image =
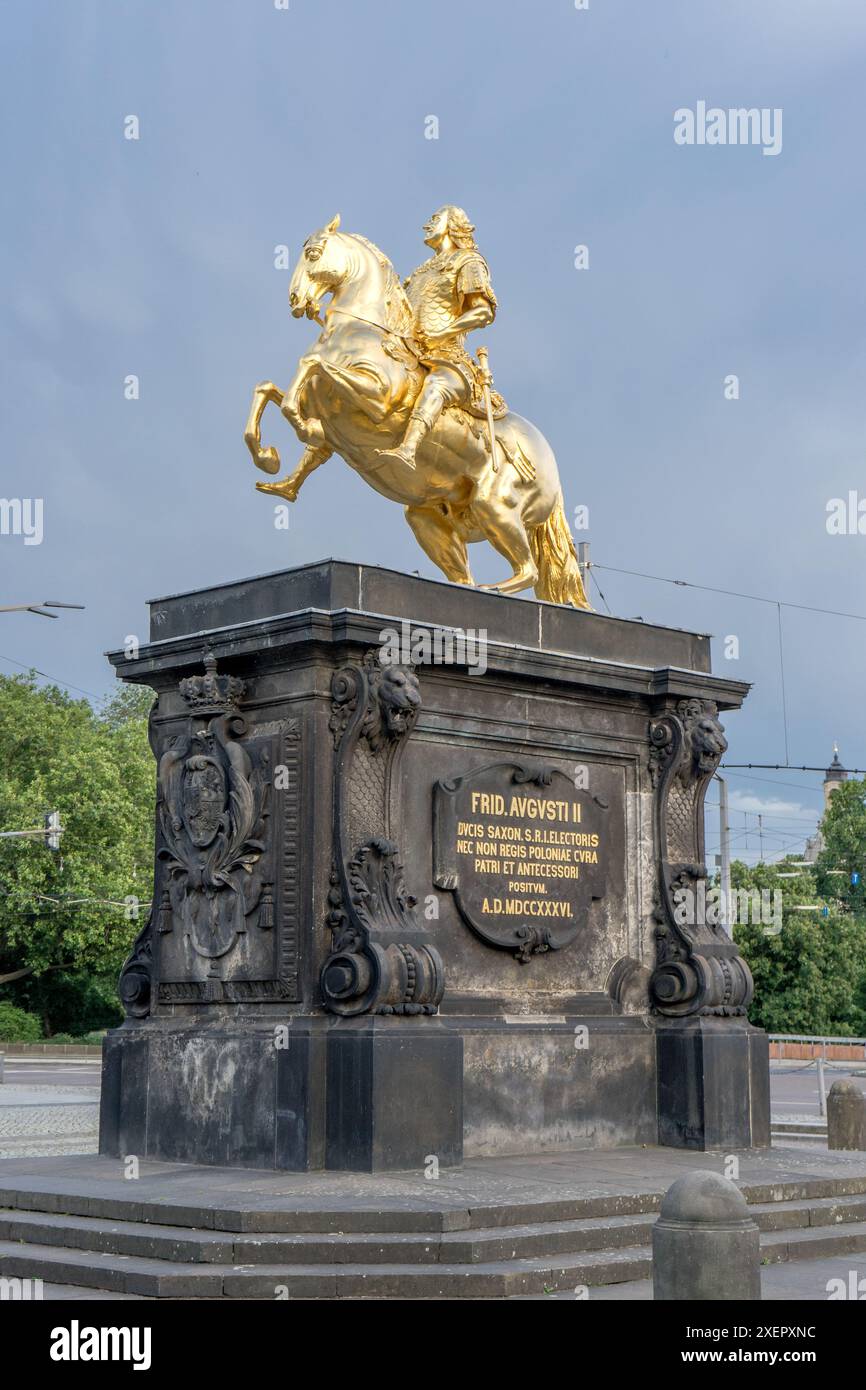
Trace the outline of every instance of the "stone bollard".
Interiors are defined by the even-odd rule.
[[[733,1182],[717,1173],[699,1169],[676,1180],[665,1194],[652,1234],[654,1299],[708,1301],[761,1299],[760,1236],[756,1223],[750,1218],[745,1198]]]
[[[831,1086],[827,1101],[828,1150],[851,1150],[866,1151],[866,1093],[853,1081],[838,1080]]]

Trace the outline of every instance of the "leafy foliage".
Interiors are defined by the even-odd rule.
[[[6,993],[40,1011],[48,1031],[53,1031],[55,1006],[65,996],[57,1021],[68,1029],[91,1029],[117,1020],[117,1010],[107,993],[149,908],[152,886],[154,764],[147,740],[147,713],[153,698],[150,691],[124,687],[99,710],[52,685],[38,686],[35,676],[0,677],[0,830],[41,828],[45,811],[58,809],[63,830],[60,852],[50,852],[38,838],[0,840],[0,985]]]
[[[55,1034],[61,1034],[68,1040],[84,1041],[91,1032],[117,1026],[123,1021],[123,1011],[117,992],[117,969],[112,968],[110,973],[93,973],[89,971],[49,971],[39,975],[33,974],[5,987],[11,998],[41,1019],[48,1040],[57,1041]]]
[[[735,926],[735,938],[755,978],[755,997],[749,1012],[750,1020],[770,1032],[866,1036],[866,918],[852,914],[839,901],[819,896],[817,885],[818,873],[802,868],[795,877],[779,877],[794,872],[785,862],[749,867],[738,861],[731,865],[732,888],[777,891],[782,895],[782,930],[776,934],[761,921]],[[797,910],[804,905],[826,907],[827,913]]]
[[[833,793],[821,827],[825,847],[817,860],[817,885],[820,893],[866,919],[866,779],[851,779],[841,784]],[[855,885],[851,883],[851,873],[859,873],[860,881]]]
[[[39,1018],[7,1001],[0,1000],[0,1042],[32,1042],[41,1040],[42,1028]]]

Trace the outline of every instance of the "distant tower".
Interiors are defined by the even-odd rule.
[[[826,771],[823,783],[825,811],[828,807],[833,793],[847,780],[849,774],[840,761],[838,750],[838,745],[834,742],[833,751],[833,759]]]
[[[848,779],[849,774],[842,764],[839,758],[838,745],[834,742],[832,762],[826,770],[823,782],[824,802],[824,814],[829,807],[833,793]],[[807,863],[814,863],[824,847],[823,838],[819,827],[814,836],[810,838],[807,842],[803,857]]]

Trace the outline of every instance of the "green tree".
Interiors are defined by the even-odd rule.
[[[152,887],[154,764],[147,740],[147,714],[153,694],[136,688],[122,688],[99,710],[51,685],[40,687],[34,676],[0,677],[0,830],[39,828],[46,810],[58,810],[64,831],[59,852],[48,851],[41,839],[0,839],[0,980],[5,996],[39,1009],[48,1033],[56,1030],[50,1009],[52,978],[57,973],[59,994],[77,981],[96,1000],[106,980],[115,977],[149,907]]]
[[[818,890],[829,899],[833,899],[854,913],[866,918],[866,779],[850,779],[838,787],[833,793],[821,824],[824,847],[816,862]],[[851,884],[852,874],[859,874],[859,883]]]
[[[38,1018],[6,1001],[0,1000],[0,1042],[28,1042],[39,1041],[41,1034],[40,1022]]]
[[[866,922],[837,901],[822,899],[817,890],[815,871],[794,868],[786,861],[749,867],[738,861],[731,865],[732,887],[738,890],[777,892],[781,894],[781,931],[775,932],[772,923],[751,920],[735,927],[734,936],[755,978],[755,996],[749,1012],[750,1020],[770,1032],[862,1036],[866,1033]],[[822,911],[804,911],[817,905]]]

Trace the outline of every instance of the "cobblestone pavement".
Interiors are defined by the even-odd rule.
[[[90,1089],[58,1086],[22,1085],[3,1085],[0,1089],[0,1157],[55,1156],[94,1153],[98,1151],[98,1121],[99,1107]]]
[[[0,1115],[6,1108],[80,1105],[97,1103],[91,1089],[73,1085],[47,1084],[27,1081],[4,1084],[0,1089]]]

